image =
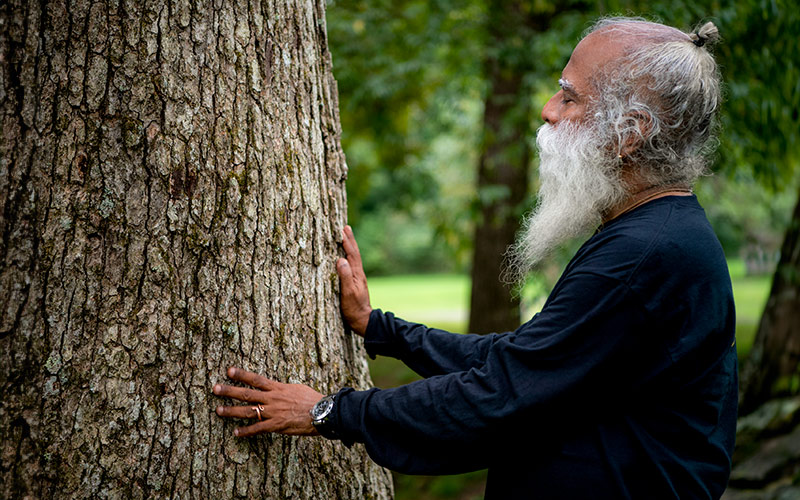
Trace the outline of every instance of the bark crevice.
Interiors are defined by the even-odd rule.
[[[216,418],[210,387],[224,379],[224,369],[231,364],[332,392],[345,384],[369,387],[363,348],[344,330],[339,313],[335,266],[346,209],[336,94],[324,32],[324,5],[310,0],[288,5],[251,2],[236,5],[181,1],[148,5],[75,0],[69,4],[12,0],[0,13],[9,33],[0,40],[2,155],[0,281],[4,303],[0,315],[0,388],[7,396],[0,411],[0,496],[64,498],[92,496],[212,498],[229,497],[361,498],[366,490],[374,499],[391,497],[391,476],[368,460],[362,447],[347,448],[321,439],[266,437],[248,441],[232,438],[233,423]]]

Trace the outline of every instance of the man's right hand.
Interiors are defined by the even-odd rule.
[[[362,337],[365,333],[372,309],[370,304],[366,278],[357,244],[350,226],[346,226],[343,231],[343,245],[347,258],[340,258],[337,263],[337,271],[339,275],[341,284],[341,305],[343,316],[352,329]]]

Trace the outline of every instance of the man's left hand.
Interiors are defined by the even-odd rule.
[[[253,387],[253,389],[218,384],[213,387],[213,393],[218,396],[234,398],[251,404],[238,406],[217,406],[216,411],[217,415],[228,418],[257,419],[257,423],[244,427],[234,429],[234,436],[245,437],[271,432],[293,435],[319,435],[313,425],[309,410],[324,396],[305,385],[280,383],[241,369],[232,367],[227,370],[228,377]]]

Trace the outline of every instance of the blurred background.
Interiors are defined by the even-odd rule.
[[[581,34],[601,15],[641,16],[689,31],[708,19],[716,23],[723,39],[714,49],[725,85],[719,148],[713,158],[713,175],[702,179],[695,190],[729,258],[737,310],[737,339],[742,372],[741,415],[751,413],[767,402],[796,395],[800,386],[800,220],[798,168],[800,116],[800,7],[796,1],[765,0],[689,1],[651,1],[350,0],[328,0],[327,30],[339,90],[343,145],[348,162],[349,219],[359,243],[369,281],[373,306],[392,311],[404,318],[456,332],[506,331],[515,328],[537,311],[571,254],[567,250],[540,268],[521,291],[509,290],[498,281],[503,251],[513,239],[522,215],[534,205],[537,186],[534,138],[543,105],[557,89],[557,80]],[[395,475],[397,499],[482,498],[484,472],[438,478]],[[415,375],[398,362],[381,358],[371,362],[375,386],[389,387],[415,380]],[[797,466],[788,468],[789,482],[799,483]]]

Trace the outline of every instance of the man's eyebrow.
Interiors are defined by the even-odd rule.
[[[573,84],[567,80],[565,79],[559,79],[558,82],[560,87],[565,91],[576,95],[578,94]]]

